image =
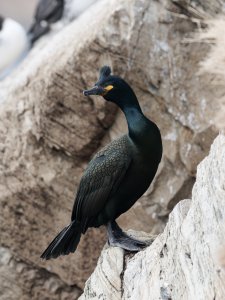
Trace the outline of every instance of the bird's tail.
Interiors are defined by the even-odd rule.
[[[50,29],[49,25],[47,23],[45,24],[40,23],[36,22],[34,22],[30,28],[28,32],[28,36],[30,40],[31,44],[32,44],[43,35],[47,33]]]
[[[75,252],[76,249],[80,240],[82,230],[81,229],[80,223],[76,221],[73,221],[73,222],[62,230],[54,239],[43,253],[41,256],[42,259],[46,259],[47,260],[52,258],[56,258],[61,255],[67,255],[71,253]]]

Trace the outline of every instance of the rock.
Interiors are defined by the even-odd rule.
[[[192,193],[192,200],[184,200],[178,203],[170,215],[168,223],[163,233],[159,235],[149,247],[133,256],[116,247],[107,248],[103,250],[96,269],[87,282],[83,294],[79,299],[160,299],[164,300],[172,299],[176,300],[183,299],[223,299],[225,291],[225,277],[224,258],[225,232],[224,228],[225,218],[225,134],[217,137],[212,146],[208,157],[198,166],[197,177]]]
[[[210,74],[214,75],[214,79],[211,84],[219,91],[224,82],[225,75],[224,70],[224,64],[225,58],[223,48],[224,50],[224,39],[221,37],[224,37],[224,28],[225,23],[224,19],[219,18],[219,19],[208,20],[208,27],[207,31],[200,33],[198,37],[204,42],[209,43],[213,41],[213,44],[210,53],[206,58],[201,64],[201,73],[206,74]],[[220,130],[223,130],[225,127],[224,121],[225,99],[223,92],[222,94],[218,94],[220,105],[219,109],[215,113],[215,117],[214,115],[213,121]],[[217,66],[217,68],[214,67]]]
[[[101,297],[104,299],[112,299],[112,300],[121,298],[121,277],[123,272],[124,264],[124,255],[123,250],[117,247],[107,248],[109,249],[104,250],[98,262],[97,268],[95,272],[96,272],[96,276],[91,276],[89,280],[87,281],[85,289],[85,294],[79,299],[100,299]]]
[[[71,287],[64,283],[62,281],[59,277],[41,268],[34,265],[31,265],[27,262],[23,262],[17,258],[13,257],[9,249],[0,247],[0,272],[1,276],[0,287],[0,300],[15,299],[22,299],[26,300],[31,299],[77,299],[81,292],[79,288],[75,286]],[[24,289],[28,291],[25,294]]]
[[[86,283],[85,290],[84,294],[79,298],[80,300],[89,299],[97,299],[103,297],[103,299],[121,299],[123,289],[121,279],[123,276],[127,258],[124,254],[124,250],[118,247],[110,247],[107,245],[103,250],[94,273],[88,280]],[[143,232],[128,231],[129,235],[140,240],[145,241],[151,244],[155,237],[149,235]]]
[[[87,9],[92,5],[98,1],[99,0],[85,0],[81,2],[82,1],[74,0],[66,0],[65,3],[64,14],[63,19],[64,22],[73,20],[73,19],[78,17]]]
[[[195,7],[191,7],[189,1],[108,0],[110,1],[99,1],[73,22],[53,36],[46,36],[46,40],[37,44],[20,67],[7,79],[0,84],[0,159],[1,245],[9,251],[13,259],[18,259],[33,270],[33,265],[47,272],[48,276],[56,276],[64,290],[75,286],[82,290],[85,281],[94,269],[97,259],[106,239],[104,229],[88,231],[75,254],[48,262],[39,261],[39,257],[50,241],[69,221],[74,197],[82,173],[89,159],[98,148],[126,131],[126,125],[122,116],[115,107],[96,97],[84,98],[81,91],[96,82],[99,67],[109,59],[115,73],[125,77],[135,90],[146,115],[158,124],[162,133],[164,148],[164,157],[154,183],[132,210],[120,218],[120,223],[126,228],[140,229],[155,233],[162,231],[169,212],[180,199],[189,198],[195,178],[196,166],[203,157],[207,155],[209,147],[219,128],[213,117],[221,109],[219,99],[225,92],[224,84],[215,86],[211,84],[215,75],[199,72],[200,64],[210,50],[210,44],[199,42],[191,43],[189,39],[197,28],[205,27],[202,16],[206,13],[213,16],[223,5],[223,1],[214,5],[210,2],[197,1]],[[19,288],[24,298],[40,299],[38,285],[35,296],[27,289],[20,288],[27,283],[21,281],[27,276],[35,283],[34,273],[28,272],[21,280]],[[50,282],[47,289],[54,291],[56,286]],[[16,272],[14,283],[17,289],[18,276]],[[18,268],[19,275],[22,268],[21,264]]]

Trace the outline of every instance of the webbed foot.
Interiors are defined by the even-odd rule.
[[[116,246],[132,252],[140,251],[141,250],[149,245],[148,243],[141,241],[131,237],[124,232],[122,230],[115,221],[111,221],[107,224],[108,238],[108,242],[110,246]]]

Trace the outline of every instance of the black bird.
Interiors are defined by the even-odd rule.
[[[118,226],[115,219],[125,212],[140,198],[150,185],[155,175],[162,156],[162,146],[161,135],[158,127],[143,114],[135,94],[131,87],[120,77],[111,75],[111,71],[108,66],[104,66],[100,71],[100,77],[98,81],[92,89],[84,91],[84,96],[97,95],[103,96],[105,100],[113,102],[120,107],[125,115],[128,126],[128,134],[124,135],[118,139],[113,141],[95,155],[88,165],[82,177],[74,203],[70,225],[63,229],[51,243],[41,256],[41,258],[46,259],[55,258],[61,255],[66,255],[75,251],[80,240],[81,234],[84,234],[89,227],[98,227],[106,224],[108,233],[108,241],[110,245],[120,247],[132,251],[138,251],[147,245],[146,244],[130,237]]]
[[[4,17],[0,15],[0,32],[2,29],[4,21]]]
[[[32,44],[39,38],[50,30],[50,24],[54,23],[61,19],[64,9],[64,0],[40,0],[37,6],[34,19],[35,19],[34,22],[29,30],[30,40]]]

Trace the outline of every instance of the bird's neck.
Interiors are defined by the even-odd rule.
[[[142,111],[136,96],[132,89],[130,87],[128,91],[125,91],[124,95],[121,95],[119,101],[114,101],[120,108],[122,110],[126,117],[128,125],[133,122],[132,121],[133,117],[139,115],[143,115]]]
[[[145,140],[149,139],[149,133],[154,123],[145,117],[142,111],[138,101],[134,93],[129,94],[131,95],[127,95],[123,97],[118,104],[121,109],[125,115],[127,121],[128,127],[129,136],[133,141],[133,142],[137,144],[141,144],[145,143]]]
[[[158,164],[161,159],[162,153],[162,144],[161,135],[159,130],[155,123],[150,120],[146,117],[145,117],[140,108],[139,103],[138,105],[128,106],[123,107],[123,111],[126,117],[127,122],[128,126],[128,131],[129,137],[135,147],[137,152],[141,157],[145,159],[145,162],[150,161],[154,164],[154,163]]]

